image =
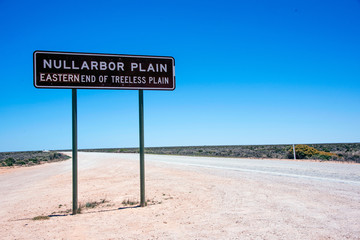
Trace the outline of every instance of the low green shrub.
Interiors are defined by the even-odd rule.
[[[36,158],[32,158],[28,160],[30,161],[28,162],[32,162],[36,164],[37,163],[39,163],[39,160]]]
[[[7,158],[5,161],[6,166],[13,166],[16,161],[14,160],[16,159],[11,158]]]

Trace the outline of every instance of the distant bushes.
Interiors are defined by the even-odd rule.
[[[283,159],[287,158],[286,152],[289,146],[283,145],[259,145],[257,146],[205,146],[183,147],[171,147],[149,148],[145,148],[145,153],[156,154],[168,154],[196,156],[206,156],[225,157],[248,158],[276,158]]]
[[[43,162],[58,161],[69,159],[70,158],[66,155],[60,153],[54,152],[47,152],[36,151],[32,152],[12,152],[0,153],[0,165],[1,167],[12,166],[29,166],[39,164]]]
[[[293,155],[292,146],[286,145],[237,145],[233,146],[196,146],[174,147],[151,147],[145,148],[145,153],[150,154],[186,155],[191,156],[214,156],[225,157],[248,158],[264,158],[287,159],[293,159]],[[296,145],[296,152],[298,159],[313,159],[326,160],[347,161],[351,161],[360,163],[360,143],[340,143],[338,144],[318,144]],[[138,153],[140,148],[109,148],[107,149],[91,149],[83,150],[81,151],[96,152],[127,153]]]
[[[1,165],[5,166],[13,166],[16,161],[12,158],[8,158],[4,160],[4,164]]]
[[[305,145],[301,144],[295,146],[295,150],[296,158],[299,159],[310,159],[310,158],[323,160],[327,160],[334,159],[339,157],[337,154],[326,151],[320,151],[312,147]],[[288,158],[293,158],[293,147],[289,147],[291,148],[288,151]]]

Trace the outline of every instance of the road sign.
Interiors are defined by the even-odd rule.
[[[59,52],[35,51],[33,55],[34,71],[34,87],[39,88],[72,89],[72,130],[73,194],[73,214],[76,214],[78,209],[77,152],[77,89],[128,89],[139,90],[139,124],[140,156],[140,203],[141,207],[145,207],[145,177],[144,154],[144,117],[143,90],[175,90],[175,63],[174,58],[170,57],[105,54],[79,53]]]
[[[174,58],[170,57],[150,56],[125,55],[109,54],[77,53],[61,52],[35,51],[33,55],[34,67],[34,87],[40,88],[89,89],[122,89],[145,90],[175,90],[175,63]]]

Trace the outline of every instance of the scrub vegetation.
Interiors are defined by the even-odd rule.
[[[80,214],[82,213],[84,209],[91,209],[96,208],[96,207],[105,203],[106,203],[110,202],[104,198],[99,201],[94,201],[86,202],[84,205],[83,203],[79,203],[79,205],[77,209],[77,213]],[[67,210],[69,212],[72,210],[69,210],[71,209]]]
[[[151,147],[145,148],[145,154],[160,154],[177,155],[200,156],[228,157],[247,158],[265,158],[288,159],[293,159],[293,152],[292,145],[239,145],[235,146],[198,146],[176,147]],[[310,159],[326,161],[334,161],[355,162],[360,163],[360,143],[340,143],[338,144],[308,144],[306,145],[302,144],[296,145],[296,155],[297,159]],[[100,152],[127,153],[137,153],[139,152],[138,148],[111,148],[107,149],[87,149],[81,151]]]
[[[31,219],[34,221],[41,220],[49,220],[49,216],[37,216]]]
[[[127,200],[123,200],[122,204],[125,206],[129,206],[128,205],[130,206],[137,205],[139,204],[139,201],[135,200],[132,200],[128,199]]]
[[[42,151],[31,151],[29,152],[0,152],[0,167],[15,166],[29,166],[36,165],[47,162],[53,162],[65,160],[71,158],[61,153],[56,152]]]
[[[301,144],[295,146],[295,150],[296,158],[299,159],[307,159],[312,158],[324,160],[339,159],[339,155],[332,153],[327,150],[328,151],[320,151],[312,147],[305,145]],[[293,157],[293,148],[290,148],[289,152],[288,150],[288,157],[291,158]]]

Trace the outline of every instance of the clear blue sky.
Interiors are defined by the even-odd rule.
[[[145,91],[145,146],[220,145],[360,142],[360,0],[308,0],[169,1],[19,1],[0,0],[0,72],[0,151],[71,149],[71,90],[37,89],[33,86],[33,51],[38,50],[168,56],[175,57],[177,88],[173,91]],[[138,147],[138,92],[131,90],[78,90],[78,100],[79,148],[124,147]]]

